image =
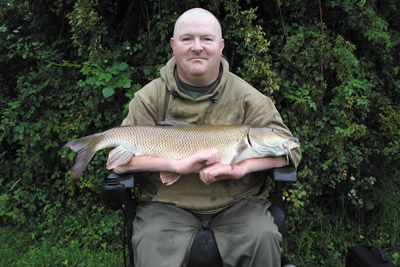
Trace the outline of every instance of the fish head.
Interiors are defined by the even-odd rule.
[[[290,155],[292,149],[300,147],[300,143],[298,138],[292,136],[287,134],[282,131],[272,128],[268,128],[264,127],[262,128],[250,128],[248,136],[248,140],[249,144],[253,149],[257,153],[263,156],[275,156]]]

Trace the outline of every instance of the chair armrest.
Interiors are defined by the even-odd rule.
[[[100,190],[100,194],[101,198],[106,206],[111,209],[115,211],[122,208],[124,204],[128,202],[131,198],[130,189],[134,188],[135,184],[135,177],[133,173],[128,173],[120,175],[113,172],[107,176],[106,181],[106,185],[102,186]]]
[[[113,173],[114,175],[118,175],[119,179],[119,182],[125,186],[125,188],[130,189],[134,188],[136,184],[136,174],[131,172],[132,173],[118,174]],[[111,173],[110,175],[112,175]]]
[[[283,195],[282,197],[283,185],[285,183],[295,183],[297,180],[297,173],[294,167],[288,165],[283,167],[278,168],[274,168],[267,171],[267,175],[272,178],[275,183],[275,192],[271,193],[270,195],[270,199],[272,204],[278,206],[282,211],[283,209]]]
[[[268,172],[268,175],[276,182],[286,182],[295,183],[297,180],[297,173],[294,167],[293,167],[289,165],[283,167],[270,169]]]

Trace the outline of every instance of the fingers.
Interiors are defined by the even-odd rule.
[[[189,173],[196,172],[200,170],[205,167],[209,166],[220,161],[220,154],[218,150],[216,149],[204,149],[197,151],[188,157],[183,159],[178,162],[178,173],[184,174]]]
[[[232,174],[232,169],[230,165],[220,163],[216,163],[212,165],[201,170],[199,174],[200,178],[200,179],[204,184],[208,185],[213,183],[218,180],[228,179],[231,178]]]
[[[197,159],[197,162],[205,162],[203,163],[207,166],[209,166],[220,161],[220,154],[218,150],[216,149],[203,149],[195,152],[192,156]]]
[[[246,164],[238,163],[240,164],[235,164],[233,169],[231,165],[220,163],[216,163],[212,165],[201,169],[199,173],[200,179],[204,184],[208,185],[213,183],[216,181],[228,179],[240,179],[248,173],[248,171],[245,165]]]

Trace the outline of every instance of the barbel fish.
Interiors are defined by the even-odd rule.
[[[255,128],[248,125],[196,125],[195,124],[171,127],[161,126],[125,126],[113,128],[106,131],[81,138],[69,142],[63,147],[69,147],[78,154],[73,169],[73,177],[78,178],[81,174],[97,151],[107,148],[116,147],[109,154],[106,168],[111,169],[129,162],[133,157],[142,155],[181,159],[186,157],[201,149],[217,149],[220,154],[220,162],[231,166],[246,159],[253,158],[290,155],[291,150],[300,146],[298,139],[276,129],[270,128]],[[161,180],[169,185],[179,179],[179,174],[175,179]]]

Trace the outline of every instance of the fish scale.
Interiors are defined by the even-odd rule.
[[[138,155],[150,155],[162,157],[179,158],[187,157],[199,149],[215,148],[219,150],[222,158],[227,157],[232,150],[242,139],[245,133],[249,130],[249,126],[240,126],[240,129],[236,126],[216,127],[209,126],[199,128],[198,126],[192,127],[188,126],[178,127],[155,127],[137,126],[127,132],[126,127],[113,128],[118,130],[107,136],[108,140],[104,140],[104,144],[110,140],[120,139],[124,143],[123,146],[128,150]],[[219,131],[213,132],[214,129]],[[135,141],[140,139],[140,142]]]

